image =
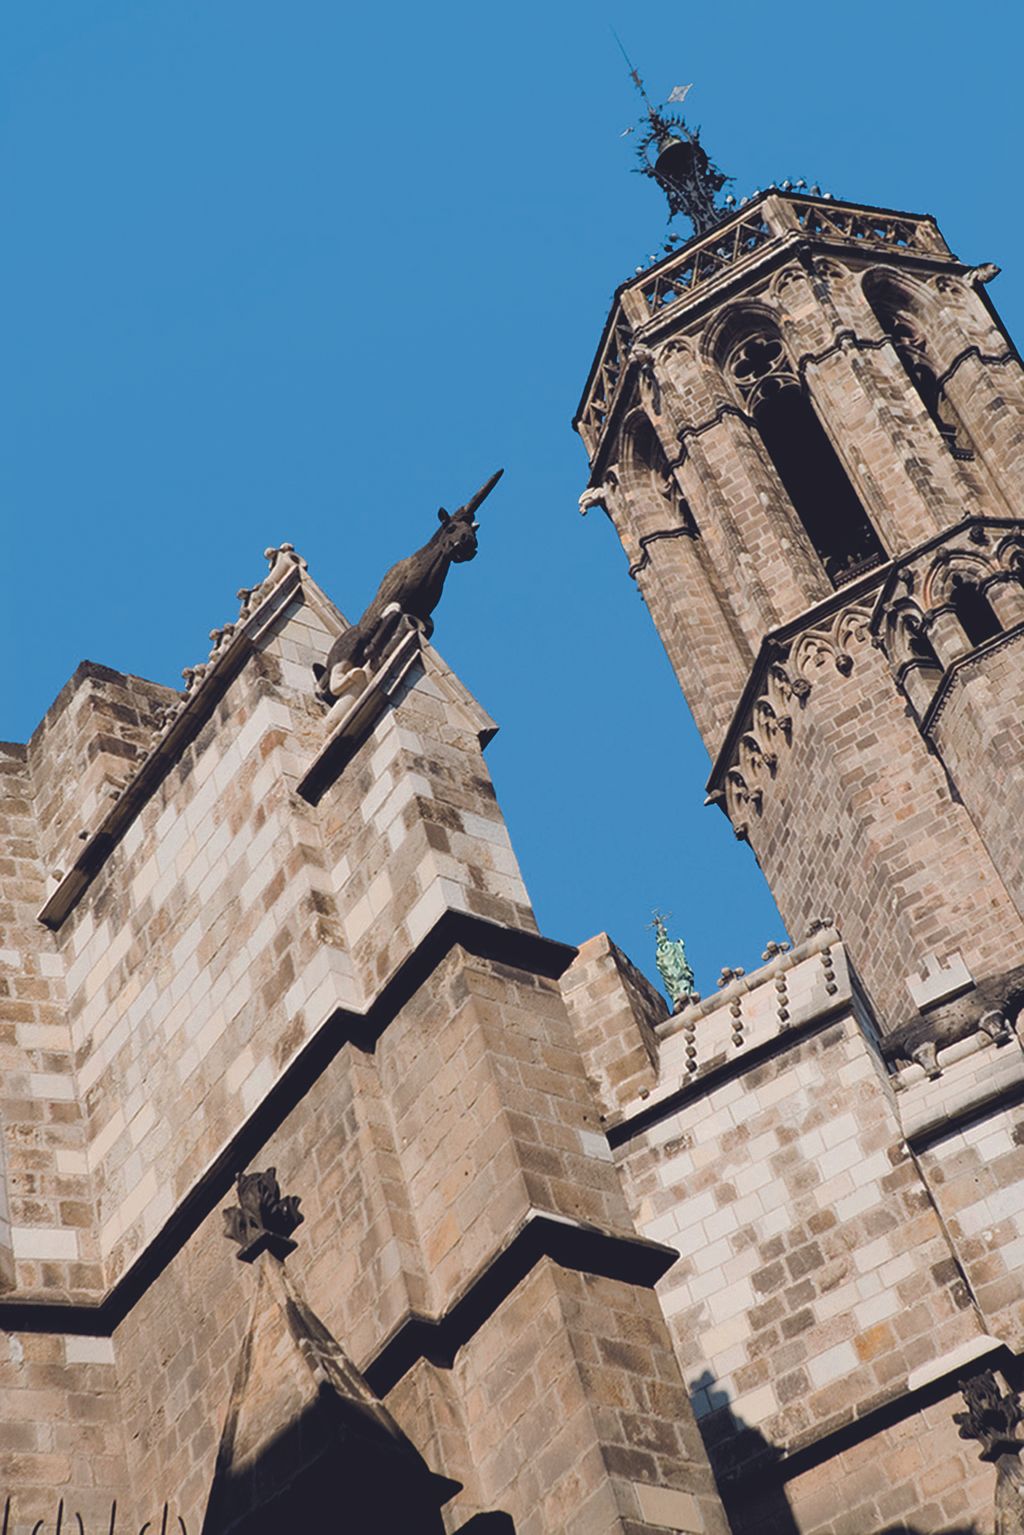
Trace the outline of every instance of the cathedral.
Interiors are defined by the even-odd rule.
[[[930,215],[851,204],[784,182],[737,204],[684,118],[646,103],[642,166],[693,230],[616,290],[574,420],[590,466],[580,510],[610,518],[712,760],[706,802],[752,847],[790,935],[701,998],[680,945],[659,922],[657,953],[667,1001],[605,933],[573,949],[539,933],[485,763],[495,724],[431,643],[448,565],[474,558],[496,475],[389,572],[359,622],[347,621],[290,544],[268,550],[266,570],[180,691],[85,661],[24,744],[0,744],[3,882],[0,909],[0,1526],[3,1535],[268,1535],[284,1526],[365,1535],[1019,1535],[1024,1529],[1024,1118],[1024,370],[987,293],[997,269],[958,260]]]

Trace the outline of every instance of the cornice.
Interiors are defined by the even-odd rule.
[[[996,635],[972,651],[958,658],[947,667],[922,719],[920,728],[923,735],[929,737],[943,714],[955,688],[959,685],[964,673],[993,654],[1024,636],[1024,622]]]
[[[0,1300],[0,1330],[50,1332],[110,1336],[220,1202],[230,1196],[236,1174],[256,1157],[270,1136],[276,1132],[345,1045],[371,1054],[387,1028],[453,949],[460,947],[477,958],[489,960],[556,981],[576,956],[577,949],[526,930],[509,928],[463,912],[448,910],[383,985],[364,1012],[339,1007],[331,1012],[284,1071],[266,1096],[220,1150],[180,1200],[166,1222],[106,1293],[92,1301],[66,1302],[9,1296]]]
[[[847,607],[854,606],[886,580],[892,568],[892,561],[873,568],[863,576],[840,587],[819,603],[792,620],[768,632],[765,636],[712,767],[706,786],[707,801],[718,802],[724,778],[731,765],[751,710],[764,689],[769,668],[787,655],[794,641],[806,631],[820,627],[822,623]]]

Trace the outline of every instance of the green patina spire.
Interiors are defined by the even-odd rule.
[[[674,1010],[678,1010],[696,995],[693,971],[687,960],[684,942],[681,938],[673,940],[669,938],[666,926],[666,915],[655,909],[653,913],[654,921],[649,925],[656,930],[656,965]]]

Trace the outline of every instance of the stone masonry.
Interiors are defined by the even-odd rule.
[[[175,1527],[189,1535],[259,1535],[330,1512],[357,1529],[502,1535],[857,1535],[994,1532],[1009,1482],[958,1429],[962,1384],[994,1375],[1008,1393],[1024,1386],[1024,888],[1021,884],[1024,376],[982,288],[993,272],[958,262],[929,218],[771,190],[619,289],[576,420],[593,468],[583,507],[602,504],[615,526],[713,758],[708,795],[753,847],[791,931],[752,975],[725,971],[720,989],[669,1014],[661,997],[605,933],[574,949],[540,935],[482,756],[495,725],[407,617],[359,686],[325,704],[313,674],[347,624],[289,545],[268,551],[269,569],[179,692],[83,662],[27,744],[0,746],[0,1495],[5,1535],[81,1520],[80,1535]]]
[[[1024,372],[982,291],[991,270],[968,268],[950,252],[932,220],[772,191],[619,289],[576,419],[593,468],[582,506],[602,505],[615,526],[713,760],[708,792],[754,849],[788,926],[799,934],[820,913],[837,917],[883,1028],[900,1026],[909,1008],[905,979],[927,953],[961,951],[979,978],[1013,968],[1024,944],[1020,878],[1018,693],[1024,602],[1020,510],[1024,432]],[[798,486],[762,407],[780,396],[794,401],[793,432],[820,432],[882,555],[831,570],[837,534],[822,516],[813,476]],[[935,425],[908,368],[927,372],[956,431],[955,448]],[[994,633],[974,638],[962,626],[961,587],[992,610]]]
[[[140,1525],[165,1503],[198,1535],[216,1476],[239,1484],[240,1423],[287,1412],[285,1339],[251,1311],[259,1288],[220,1230],[234,1173],[251,1165],[276,1168],[282,1189],[302,1196],[304,1220],[286,1270],[333,1341],[445,1492],[445,1529],[503,1515],[521,1532],[725,1532],[727,1525],[654,1283],[676,1255],[637,1232],[600,1121],[559,979],[575,952],[540,938],[480,752],[495,727],[431,648],[407,633],[362,697],[327,710],[314,696],[311,671],[345,623],[286,547],[180,695],[92,665],[82,666],[27,746],[4,749],[9,872],[4,905],[3,1326],[2,1468],[17,1530],[54,1515],[58,1496],[93,1528],[117,1497],[120,1519]],[[243,1478],[250,1489],[271,1482],[257,1464]],[[285,1453],[268,1442],[259,1453],[269,1466]]]
[[[992,1366],[1018,1388],[1024,1303],[1024,1060],[1024,772],[1020,744],[1024,646],[1024,371],[983,290],[996,269],[967,267],[948,249],[932,219],[771,189],[619,288],[575,419],[592,467],[581,510],[602,507],[614,525],[713,761],[707,796],[751,845],[797,944],[765,951],[765,967],[671,1017],[655,1014],[601,941],[586,944],[562,981],[638,1229],[680,1253],[657,1287],[732,1526],[737,1532],[860,1535],[889,1529],[992,1531],[996,1474],[956,1432],[960,1382]]]

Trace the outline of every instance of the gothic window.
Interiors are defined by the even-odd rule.
[[[628,431],[625,464],[631,486],[656,499],[663,506],[671,525],[679,525],[697,533],[690,506],[680,491],[656,432],[648,419],[644,416],[638,418]]]
[[[863,570],[883,561],[887,556],[842,465],[789,360],[780,337],[763,330],[735,345],[725,365],[757,426],[763,445],[805,530],[833,584],[839,586]]]
[[[977,585],[956,574],[952,580],[951,603],[955,614],[972,648],[979,646],[1002,632],[1002,627],[990,602]]]
[[[907,648],[911,659],[922,662],[931,667],[941,670],[941,663],[933,645],[918,623],[912,626],[908,623],[908,641]]]
[[[909,308],[909,303],[895,288],[866,285],[866,295],[881,327],[890,340],[899,360],[947,447],[954,456],[961,459],[969,459],[973,457],[962,423],[940,384],[929,356],[927,343]]]

